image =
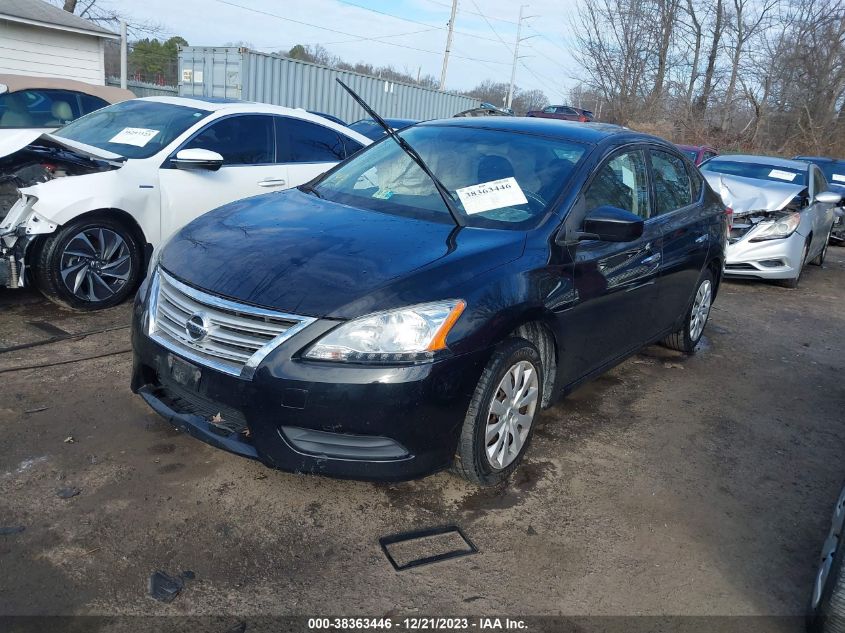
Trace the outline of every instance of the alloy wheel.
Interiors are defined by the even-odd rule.
[[[529,361],[520,361],[509,368],[501,380],[494,394],[488,410],[485,434],[486,455],[492,468],[500,470],[505,468],[517,458],[528,436],[539,399],[539,385],[537,371]]]
[[[132,264],[129,249],[124,238],[114,231],[106,228],[92,227],[81,231],[68,241],[60,257],[60,274],[65,287],[78,299],[90,302],[102,302],[115,295],[127,282],[132,272]]]
[[[712,301],[712,285],[710,279],[705,279],[701,284],[698,289],[695,296],[691,312],[689,327],[689,332],[690,338],[693,342],[697,341],[702,333],[707,321]]]

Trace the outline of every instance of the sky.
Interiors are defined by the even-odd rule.
[[[405,72],[440,77],[451,5],[450,0],[144,0],[97,0],[103,8],[118,10],[132,21],[157,23],[164,28],[163,36],[179,35],[195,46],[221,46],[228,43],[248,43],[252,48],[265,52],[288,50],[295,44],[321,45],[347,62],[366,62],[377,66],[388,65]],[[448,90],[470,89],[484,79],[508,83],[510,78],[520,5],[510,0],[460,0],[445,84]],[[569,90],[577,81],[577,67],[569,51],[572,15],[576,5],[570,0],[533,0],[525,7],[523,27],[517,68],[516,85],[523,89],[541,88],[552,102],[566,102]]]

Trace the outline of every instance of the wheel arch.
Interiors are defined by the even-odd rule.
[[[531,315],[510,331],[509,335],[526,339],[538,349],[543,367],[544,376],[541,407],[546,409],[553,403],[558,365],[558,346],[554,332],[548,323],[548,319],[538,315]]]

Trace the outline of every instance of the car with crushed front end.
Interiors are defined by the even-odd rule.
[[[121,102],[90,113],[51,133],[41,134],[27,145],[0,157],[0,172],[15,179],[17,198],[10,207],[0,206],[0,287],[17,288],[33,285],[48,298],[64,306],[81,310],[95,310],[115,306],[131,296],[142,279],[152,250],[180,227],[203,213],[233,200],[306,183],[369,143],[369,139],[325,118],[298,109],[226,99],[174,97],[151,97]]]
[[[533,117],[452,118],[422,123],[377,142],[308,185],[223,206],[187,225],[159,250],[133,307],[133,390],[173,425],[212,445],[284,470],[366,479],[395,480],[414,478],[448,467],[481,486],[505,480],[525,455],[540,409],[656,340],[691,354],[702,335],[722,275],[727,231],[727,210],[694,166],[662,139],[603,124],[585,125]]]
[[[740,278],[775,280],[790,288],[797,288],[805,265],[811,263],[822,266],[825,260],[835,217],[834,206],[840,202],[841,194],[831,191],[821,170],[810,162],[755,155],[720,155],[701,164],[701,172],[732,212],[732,222],[725,266],[725,275]]]

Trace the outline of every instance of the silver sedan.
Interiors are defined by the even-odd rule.
[[[702,172],[713,189],[721,195],[725,204],[733,210],[733,221],[726,255],[725,274],[729,276],[781,280],[789,287],[797,287],[804,265],[809,262],[822,265],[826,255],[828,242],[835,216],[834,207],[841,199],[840,195],[831,191],[821,170],[814,164],[804,161],[749,155],[723,155],[712,158],[701,165]]]

